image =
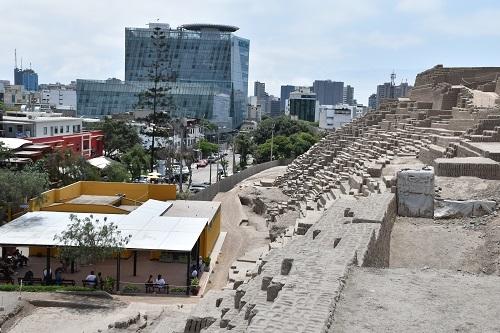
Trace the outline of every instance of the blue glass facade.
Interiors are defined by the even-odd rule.
[[[77,80],[77,108],[80,115],[96,117],[135,110],[138,103],[138,95],[150,86],[150,70],[156,61],[155,52],[151,37],[155,26],[161,28],[165,35],[165,48],[162,54],[162,74],[173,82],[163,83],[171,87],[170,93],[173,97],[178,115],[221,120],[226,116],[228,123],[235,127],[239,126],[245,118],[248,90],[249,41],[231,34],[238,28],[216,25],[188,25],[173,29],[164,24],[151,24],[149,28],[125,28],[125,82],[115,80],[99,81]],[[230,101],[221,103],[221,99]]]
[[[22,70],[22,69],[15,68],[14,71],[14,84],[17,85],[23,85],[25,90],[30,91],[37,91],[38,89],[38,74],[34,71],[31,69],[26,69]]]

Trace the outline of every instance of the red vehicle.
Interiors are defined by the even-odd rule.
[[[202,168],[207,166],[208,165],[208,161],[205,159],[201,159],[203,160],[199,160],[196,164],[198,168],[202,167]]]

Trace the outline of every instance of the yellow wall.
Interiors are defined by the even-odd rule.
[[[82,184],[81,194],[94,195],[107,195],[112,196],[118,194],[125,194],[126,198],[143,202],[149,199],[164,200],[175,200],[176,196],[176,185],[156,184],[146,184],[124,183],[102,182],[89,182],[81,182]]]
[[[81,195],[82,194],[81,187],[82,182],[77,182],[59,189],[56,189],[57,193],[57,199],[56,197],[57,202],[64,202],[77,197]]]
[[[153,184],[152,184],[148,184],[149,188],[149,199],[153,199],[163,201],[172,200],[176,200],[176,185]]]
[[[42,208],[43,211],[65,212],[80,213],[91,213],[114,214],[126,214],[130,213],[126,210],[110,205],[83,204],[59,203],[61,204],[55,204],[51,206]]]
[[[168,184],[143,184],[127,183],[109,182],[87,181],[82,181],[57,189],[53,189],[42,193],[43,199],[41,205],[34,199],[30,200],[30,207],[31,211],[46,210],[55,210],[46,208],[56,203],[61,203],[77,197],[81,195],[93,195],[114,196],[118,194],[124,194],[125,198],[129,199],[129,204],[134,204],[135,201],[144,202],[150,199],[154,199],[163,201],[176,199],[176,186]],[[80,210],[74,212],[91,212],[89,208],[84,211]],[[111,213],[111,211],[107,210],[103,213]],[[93,212],[98,213],[101,211],[94,211]],[[96,207],[96,205],[87,205]]]
[[[209,225],[205,227],[205,228],[200,236],[200,256],[205,257],[210,256],[211,253],[220,233],[221,215],[221,209],[220,206],[213,219]]]

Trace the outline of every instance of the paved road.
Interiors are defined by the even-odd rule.
[[[217,164],[213,163],[212,165],[208,165],[205,167],[196,169],[196,167],[194,164],[192,169],[193,171],[192,179],[193,183],[201,183],[210,181],[210,166],[212,169],[211,175],[212,177],[212,183],[216,182],[217,178],[216,179],[216,174]],[[227,151],[228,155],[224,157],[229,163],[227,171],[228,175],[232,174],[233,168],[233,160],[232,151]],[[236,154],[236,163],[239,163],[239,154]],[[218,168],[221,168],[220,164]]]

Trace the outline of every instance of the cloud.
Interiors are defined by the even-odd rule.
[[[437,11],[441,10],[444,4],[443,0],[399,0],[396,5],[396,10],[401,12],[418,13],[426,13],[430,14]]]
[[[386,49],[397,50],[403,48],[411,47],[420,45],[424,42],[423,38],[414,34],[375,31],[359,36],[359,41],[367,44],[374,47]]]
[[[355,86],[355,97],[364,102],[378,83],[383,82],[392,69],[411,67],[415,73],[437,63],[460,63],[465,58],[475,61],[480,53],[483,62],[495,62],[498,51],[494,38],[500,34],[500,5],[491,1],[489,6],[474,3],[472,8],[463,1],[429,0],[349,0],[271,0],[144,0],[140,1],[106,0],[67,1],[61,0],[17,0],[16,6],[3,6],[0,26],[0,79],[12,79],[14,47],[18,49],[18,58],[23,57],[25,66],[31,61],[42,83],[59,81],[64,83],[78,78],[103,79],[110,77],[124,78],[124,27],[142,27],[158,18],[174,27],[185,23],[202,22],[229,24],[241,27],[236,35],[250,39],[250,93],[253,80],[265,81],[269,92],[278,95],[282,84],[311,84],[314,79],[342,80]]]

